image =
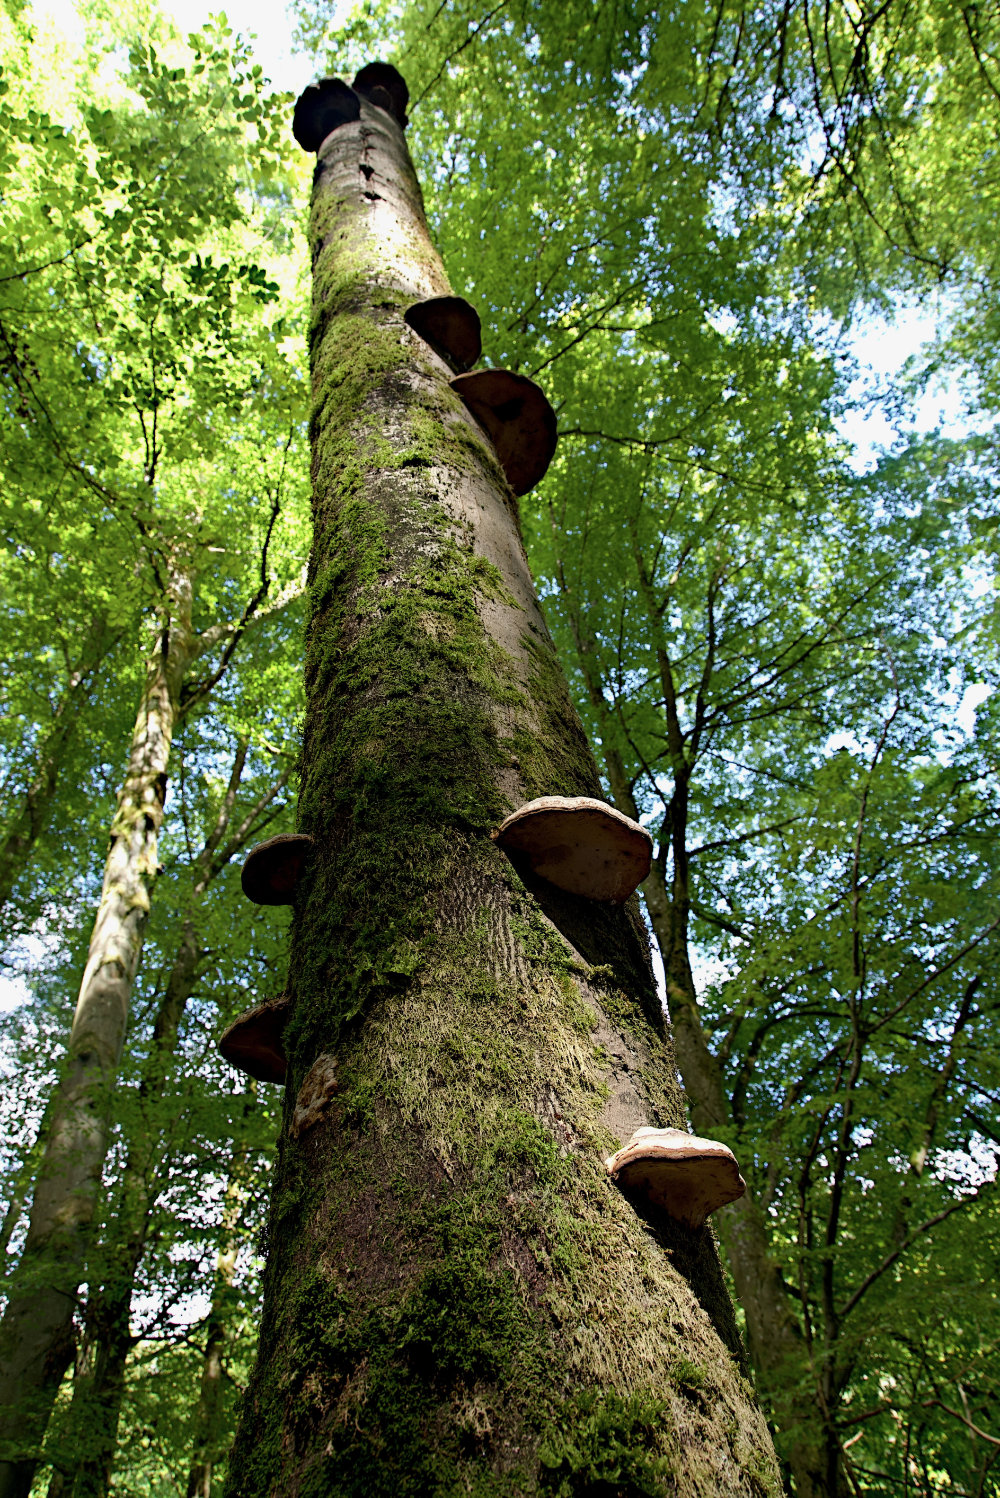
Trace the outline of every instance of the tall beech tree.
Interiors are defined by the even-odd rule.
[[[952,731],[962,683],[996,683],[994,443],[919,444],[863,481],[845,467],[831,417],[855,397],[837,377],[837,322],[854,309],[944,286],[956,330],[939,352],[995,408],[996,9],[913,0],[582,4],[414,0],[401,8],[367,6],[346,32],[361,61],[394,36],[417,96],[411,142],[450,279],[477,302],[490,361],[539,375],[560,415],[561,448],[548,479],[520,505],[529,561],[608,793],[660,835],[646,896],[663,952],[691,1116],[738,1149],[750,1195],[713,1219],[741,1292],[760,1391],[795,1491],[990,1495],[997,1479],[995,1111],[995,707],[980,708],[975,734]],[[288,1139],[276,1217],[278,1296],[255,1392],[267,1431],[303,1453],[330,1408],[332,1481],[360,1452],[362,1488],[376,1425],[417,1459],[416,1491],[448,1485],[457,1463],[490,1462],[488,1422],[505,1438],[513,1396],[532,1385],[537,1341],[512,1354],[521,1309],[552,1293],[551,1339],[577,1338],[579,1367],[594,1366],[598,1315],[556,1324],[584,1295],[582,1254],[606,1263],[611,1238],[534,1207],[568,1195],[582,1148],[571,1138],[557,1164],[535,1124],[559,1129],[594,1072],[539,1108],[532,1082],[579,1039],[538,1020],[537,994],[569,982],[508,866],[501,896],[539,983],[474,967],[446,915],[457,980],[421,922],[462,886],[464,850],[496,817],[470,824],[439,764],[416,788],[417,853],[375,841],[377,817],[399,834],[387,737],[411,745],[368,664],[378,650],[411,694],[428,741],[471,704],[518,739],[496,814],[532,791],[595,782],[540,769],[522,672],[511,687],[471,610],[489,611],[431,522],[398,567],[397,542],[413,515],[392,497],[440,480],[441,370],[400,327],[376,282],[348,310],[396,329],[405,346],[370,340],[342,392],[368,398],[351,441],[316,462],[344,480],[341,512],[323,502],[318,589],[344,578],[346,708],[329,712],[338,789],[319,872],[347,925],[321,935],[340,974],[331,1026],[351,1065],[335,1126],[370,1155],[400,1117],[404,1158],[386,1192],[337,1165],[330,1215],[355,1235],[322,1258],[299,1334],[282,1319],[281,1296],[322,1235],[312,1207],[329,1174],[322,1134]],[[235,314],[275,326],[238,233],[198,235],[237,169],[277,251],[293,234],[289,186],[274,179],[276,120],[249,68],[231,101],[231,48],[220,30],[191,58],[151,19],[158,56],[139,46],[128,103],[107,82],[126,66],[94,55],[80,89],[9,7],[0,13],[6,108],[0,127],[0,477],[4,532],[0,747],[12,889],[3,931],[44,936],[4,952],[32,995],[3,1037],[16,1082],[6,1093],[4,1248],[17,1246],[41,1152],[29,1133],[52,1086],[100,877],[107,821],[144,677],[139,642],[158,593],[149,559],[190,539],[191,494],[205,507],[192,623],[200,632],[244,609],[247,469],[230,466],[231,442],[260,396],[255,360],[187,359],[211,320],[225,343]],[[153,1056],[198,857],[225,797],[233,742],[255,745],[248,805],[263,793],[261,745],[290,748],[297,730],[271,707],[300,651],[283,624],[264,652],[247,636],[200,713],[183,713],[157,855],[161,862],[119,1075],[81,1303],[74,1398],[64,1389],[42,1448],[52,1496],[108,1476],[108,1410],[86,1417],[99,1370],[121,1404],[114,1484],[135,1493],[222,1481],[210,1424],[229,1422],[255,1331],[253,1230],[267,1171],[267,1116],[237,1124],[246,1095],[210,1050],[226,1018],[280,986],[280,916],[231,912],[237,870],[221,870],[198,899],[196,941],[205,951],[168,1055]],[[541,1409],[541,1490],[657,1487],[627,1451],[650,1405],[619,1379],[609,1397]],[[195,381],[169,424],[151,495],[138,420],[155,330],[158,374]],[[243,1244],[230,1300],[224,1185],[255,1127]],[[629,982],[567,910],[552,908],[608,1010]],[[298,947],[300,1080],[322,1037],[317,964]],[[668,1396],[683,1442],[706,1366],[676,1361]],[[385,439],[381,415],[409,398],[413,355],[436,388]],[[434,1458],[419,1433],[443,1407],[463,1451]],[[470,1267],[455,1340],[442,1308],[454,1264]],[[497,1072],[506,1066],[526,1130],[513,1138]],[[390,511],[377,565],[353,537]],[[334,671],[321,628],[311,654],[318,697]],[[446,1117],[455,1078],[481,1119]],[[325,728],[304,815],[316,816]],[[706,1284],[675,1241],[675,1261],[702,1295]],[[327,46],[329,5],[319,0],[312,38]],[[520,1032],[505,1023],[518,994],[529,997]],[[367,1235],[384,1198],[392,1236]],[[329,1486],[320,1456],[300,1486]],[[605,1186],[587,1175],[584,1221]],[[382,486],[375,508],[361,506],[367,477]],[[365,863],[352,862],[355,801]],[[166,491],[181,446],[186,478]],[[249,440],[273,456],[270,428]]]
[[[297,895],[287,987],[294,1007],[285,1035],[290,1076],[271,1207],[261,1344],[229,1468],[228,1493],[423,1493],[463,1487],[506,1492],[616,1487],[735,1494],[778,1490],[770,1439],[738,1368],[739,1346],[710,1236],[646,1217],[610,1184],[602,1159],[643,1123],[682,1123],[682,1104],[639,913],[525,886],[489,836],[508,809],[542,793],[595,794],[599,780],[537,604],[520,539],[516,503],[489,442],[449,387],[449,368],[402,321],[407,305],[450,290],[428,235],[399,117],[362,96],[358,116],[320,144],[312,206],[313,535],[299,829],[313,837],[312,861]],[[313,1080],[338,1076],[310,1114]]]

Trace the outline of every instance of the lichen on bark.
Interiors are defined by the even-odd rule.
[[[539,793],[600,794],[595,768],[533,592],[513,500],[486,440],[449,388],[446,367],[401,319],[407,302],[450,290],[430,241],[401,131],[385,112],[363,101],[360,122],[340,127],[320,148],[313,207],[314,530],[299,828],[315,838],[315,857],[297,896],[288,985],[294,1008],[284,1036],[290,1072],[269,1223],[262,1338],[230,1466],[229,1493],[242,1497],[394,1494],[762,1494],[779,1490],[769,1438],[740,1367],[741,1352],[710,1235],[683,1235],[637,1211],[610,1183],[602,1160],[642,1123],[681,1124],[684,1110],[637,907],[609,908],[525,884],[489,837],[506,812]],[[317,1056],[336,1055],[338,1090],[313,1127],[292,1138],[295,1098]]]

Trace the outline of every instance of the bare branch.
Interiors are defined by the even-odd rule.
[[[1000,1447],[1000,1438],[992,1435],[985,1431],[964,1414],[951,1408],[938,1398],[925,1400],[922,1407],[926,1408],[933,1407],[939,1408],[960,1422],[973,1434],[991,1444]]]
[[[867,1292],[878,1280],[906,1251],[921,1236],[962,1208],[972,1204],[980,1199],[981,1191],[956,1199],[944,1210],[912,1230],[905,1240],[891,1253],[885,1257],[879,1266],[870,1273],[846,1303],[840,1313],[840,1319],[844,1320],[853,1310]]]

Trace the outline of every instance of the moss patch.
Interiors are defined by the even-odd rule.
[[[670,1461],[655,1454],[662,1443],[664,1427],[673,1425],[669,1409],[651,1391],[624,1398],[612,1391],[585,1389],[566,1399],[554,1415],[538,1452],[541,1466],[539,1490],[556,1498],[662,1498],[675,1490]]]

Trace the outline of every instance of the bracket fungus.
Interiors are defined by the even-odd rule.
[[[410,306],[404,313],[404,320],[423,340],[429,344],[456,373],[470,370],[481,356],[482,346],[480,318],[475,308],[463,298],[452,296],[442,296],[428,299]]]
[[[381,62],[374,62],[362,68],[353,79],[353,87],[357,94],[369,102],[391,114],[404,130],[409,120],[406,113],[409,96],[408,86],[402,76],[394,66]]]
[[[663,1209],[673,1218],[692,1229],[700,1228],[709,1214],[743,1195],[747,1187],[733,1153],[722,1143],[695,1137],[680,1129],[642,1127],[635,1132],[625,1147],[606,1160],[606,1168],[616,1185],[646,1197],[648,1202]]]
[[[290,1014],[291,1004],[286,994],[246,1010],[225,1031],[218,1043],[218,1049],[227,1062],[259,1081],[281,1084],[285,1081],[287,1066],[282,1040],[282,1034]]]
[[[360,101],[356,92],[339,78],[325,78],[306,88],[299,97],[294,108],[292,128],[294,138],[301,148],[309,152],[317,152],[328,135],[341,126],[360,119]]]
[[[484,370],[460,375],[449,382],[472,415],[491,439],[512,490],[518,497],[529,492],[543,477],[554,454],[557,438],[557,425],[554,411],[540,387],[526,377],[504,370]]]
[[[610,805],[592,798],[547,796],[528,803],[506,818],[493,837],[514,863],[525,862],[534,874],[564,891],[598,901],[624,903],[648,874],[652,857],[652,838],[645,829]]]
[[[300,834],[286,834],[272,837],[251,850],[242,868],[241,881],[243,893],[256,904],[277,906],[293,904],[296,890],[303,866],[313,843],[311,836]]]

